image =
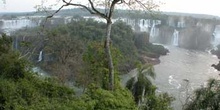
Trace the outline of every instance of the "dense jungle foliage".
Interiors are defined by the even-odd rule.
[[[135,45],[136,36],[129,26],[126,25],[122,22],[118,22],[113,25],[112,44],[112,53],[114,58],[115,72],[116,70],[115,80],[116,86],[114,91],[110,91],[106,90],[107,86],[106,81],[107,83],[106,75],[107,69],[106,59],[103,48],[104,24],[91,20],[83,20],[74,21],[68,25],[56,26],[52,26],[48,29],[44,29],[45,34],[39,34],[40,28],[34,28],[26,30],[21,30],[12,37],[7,36],[3,34],[0,40],[0,60],[1,58],[0,67],[0,110],[11,109],[11,110],[24,109],[54,109],[59,110],[63,109],[78,110],[135,110],[139,109],[148,110],[171,110],[170,103],[174,99],[167,94],[160,95],[156,94],[155,87],[147,89],[152,89],[151,93],[145,95],[143,98],[148,98],[140,105],[136,104],[134,99],[135,95],[126,88],[121,86],[120,80],[118,74],[125,73],[131,69],[136,68],[135,64],[140,61],[140,51],[150,52],[159,55],[161,54],[150,50],[146,51],[148,47],[143,50]],[[43,76],[38,73],[33,72],[33,66],[39,66],[48,72],[49,76]],[[71,84],[69,86],[67,82],[74,82],[74,86],[83,87],[84,90],[80,94],[75,92]],[[39,51],[43,51],[43,60],[39,62]],[[143,41],[147,43],[142,46],[148,46],[149,42]],[[154,48],[160,47],[162,46],[156,46]],[[148,37],[145,32],[146,37]]]

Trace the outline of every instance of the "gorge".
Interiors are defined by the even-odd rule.
[[[211,77],[218,77],[218,72],[213,69],[210,64],[217,63],[217,58],[211,55],[207,52],[205,50],[212,48],[213,43],[215,47],[219,42],[220,30],[220,24],[218,19],[205,19],[186,16],[177,16],[169,15],[164,18],[127,18],[121,17],[113,20],[113,21],[120,20],[131,26],[132,29],[138,32],[144,32],[149,33],[149,41],[153,43],[158,43],[162,44],[170,50],[170,54],[160,57],[161,63],[154,66],[157,76],[154,82],[158,87],[157,92],[167,92],[174,95],[176,99],[173,106],[177,109],[181,107],[180,100],[184,101],[185,97],[186,89],[189,89],[191,92],[202,85],[204,85],[204,82]],[[27,18],[22,17],[10,20],[0,20],[0,30],[10,35],[15,31],[21,28],[25,28],[34,27],[42,25],[43,21],[43,17],[31,16]],[[70,16],[64,17],[58,16],[47,21],[48,26],[53,26],[59,24],[67,24],[72,21],[77,20]],[[42,49],[38,49],[36,60],[40,63],[44,58],[44,52]],[[104,22],[100,18],[84,16],[85,19],[93,18],[100,22]],[[14,41],[15,48],[19,48],[18,41],[19,43],[19,38]],[[186,80],[189,81],[189,88],[185,88]],[[126,77],[130,77],[126,75],[121,77],[128,78]]]

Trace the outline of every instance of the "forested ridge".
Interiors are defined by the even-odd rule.
[[[132,31],[131,27],[120,21],[113,24],[112,33],[112,45],[111,49],[114,58],[113,62],[116,67],[115,83],[115,87],[114,91],[108,91],[108,74],[107,63],[103,48],[103,36],[105,25],[91,19],[88,20],[80,19],[72,22],[70,24],[57,26],[51,26],[44,30],[44,35],[40,34],[39,33],[40,28],[32,28],[18,31],[18,32],[10,37],[3,34],[0,42],[1,48],[1,60],[0,67],[1,71],[0,94],[1,100],[0,109],[53,109],[89,110],[129,110],[144,109],[149,110],[153,109],[162,110],[171,109],[170,104],[173,98],[166,94],[157,95],[155,86],[148,85],[144,97],[139,95],[136,96],[126,88],[121,86],[119,74],[124,74],[140,65],[147,63],[140,55],[144,55],[157,58],[161,55],[167,54],[167,50],[161,46],[149,43],[148,40],[140,40],[143,39],[148,39],[149,35],[146,33],[136,33]],[[43,68],[50,76],[42,76],[37,73],[34,73],[32,68],[36,66]],[[74,89],[67,82],[73,82],[76,87],[84,88],[81,94],[75,94]],[[147,100],[141,101],[141,104],[135,101],[134,97],[148,98]],[[43,51],[43,57],[41,61],[38,61],[39,51]],[[137,91],[142,92],[143,88],[136,88]],[[162,49],[164,52],[160,53]]]
[[[156,76],[153,67],[154,62],[151,62],[150,58],[158,58],[162,55],[166,55],[168,51],[163,46],[153,44],[149,42],[149,34],[142,32],[134,32],[130,26],[119,20],[113,24],[111,38],[111,48],[113,60],[115,67],[115,87],[114,91],[108,91],[108,69],[107,60],[103,48],[105,41],[103,37],[105,32],[105,23],[95,21],[92,19],[84,19],[77,16],[71,23],[64,25],[48,25],[46,28],[38,27],[27,29],[22,29],[9,36],[2,34],[0,41],[0,110],[35,109],[55,109],[59,110],[63,109],[78,110],[165,110],[172,110],[171,102],[175,99],[166,93],[156,93],[156,86],[151,82]],[[191,110],[200,109],[212,109],[214,110],[219,108],[219,80],[211,79],[206,86],[196,90],[194,95],[186,97],[189,99],[182,106],[183,109]],[[122,87],[119,74],[126,74],[131,70],[137,68],[137,75],[133,77],[127,82],[126,87]],[[47,72],[48,76],[43,76],[38,73],[33,72],[33,67],[38,67]],[[219,50],[211,51],[218,56]],[[211,65],[219,70],[219,65]],[[77,88],[82,90],[76,92]],[[43,56],[39,59],[40,54]]]

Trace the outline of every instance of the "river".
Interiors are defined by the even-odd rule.
[[[158,91],[167,92],[172,95],[177,99],[175,100],[173,105],[175,109],[176,110],[182,109],[181,108],[181,104],[180,100],[184,101],[186,94],[186,90],[188,90],[190,95],[193,93],[192,91],[199,87],[204,86],[209,78],[218,78],[219,76],[219,72],[212,67],[210,65],[218,63],[218,60],[216,56],[212,55],[207,52],[193,50],[189,50],[176,47],[166,47],[168,48],[170,52],[168,55],[160,57],[161,63],[157,65],[154,65],[157,76],[155,80],[155,84],[157,85],[158,89]],[[187,86],[187,82],[186,80],[190,81],[189,82],[188,88]]]
[[[156,78],[153,82],[155,83],[158,88],[157,90],[160,94],[160,92],[166,92],[173,96],[176,100],[174,101],[172,105],[174,109],[175,110],[181,110],[182,104],[183,103],[185,103],[186,96],[187,90],[189,95],[192,95],[193,91],[194,90],[201,87],[202,86],[204,86],[209,78],[219,78],[219,72],[212,67],[210,66],[213,64],[217,64],[218,60],[216,56],[212,55],[207,52],[193,50],[189,50],[172,46],[164,46],[169,49],[170,53],[168,55],[162,56],[160,57],[161,63],[157,65],[154,66],[154,67],[156,74]],[[132,76],[135,74],[133,69],[133,71],[126,75],[122,75],[122,80],[123,84]]]

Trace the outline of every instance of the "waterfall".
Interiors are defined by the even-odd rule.
[[[212,43],[213,47],[215,47],[220,44],[220,25],[217,25],[212,35]]]
[[[1,20],[3,21],[3,25],[2,28],[5,29],[19,29],[25,27],[33,27],[34,25],[32,21],[27,19],[18,19],[14,20]]]
[[[159,28],[156,27],[156,26],[161,24],[161,21],[159,20],[153,20],[152,23],[150,31],[150,40],[151,42],[155,42],[156,41],[156,37],[159,36]]]
[[[38,62],[42,61],[43,57],[42,59],[43,55],[42,57],[43,51],[41,50],[38,57]]]
[[[37,24],[32,21],[28,19],[14,19],[12,20],[1,20],[3,23],[2,27],[1,27],[3,31],[4,32],[8,35],[10,35],[10,33],[19,29],[26,27],[33,27],[37,25]]]
[[[180,28],[184,28],[185,26],[185,22],[181,21],[177,23],[177,27]]]
[[[178,40],[179,42],[179,30],[178,32],[175,28],[173,35],[173,44],[174,46],[178,46],[179,45]]]
[[[40,19],[37,24],[39,27],[41,25],[42,21],[41,19]]]
[[[155,25],[155,21],[153,20],[152,26],[150,32],[150,36],[152,39],[155,35],[155,30],[156,32]]]
[[[72,21],[72,17],[65,17],[64,20],[64,24],[67,24],[71,22]]]
[[[143,32],[149,32],[148,28],[150,27],[150,23],[148,22],[151,21],[147,19],[145,20],[146,19],[141,19],[139,23],[140,31]]]
[[[15,37],[15,47],[13,48],[18,49],[18,39],[19,38]]]

